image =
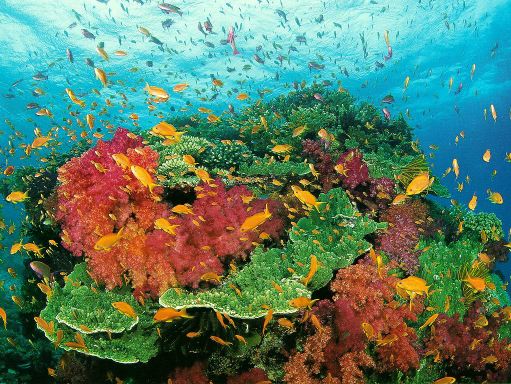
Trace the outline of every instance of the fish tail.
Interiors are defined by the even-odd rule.
[[[319,213],[319,207],[323,204],[325,204],[325,202],[317,202],[313,204],[315,205],[314,206]]]
[[[148,185],[150,193],[153,193],[153,189],[156,187],[159,187],[159,185],[155,183],[151,183]]]

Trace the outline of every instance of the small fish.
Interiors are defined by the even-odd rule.
[[[424,324],[419,327],[419,329],[423,329],[433,324],[437,318],[439,314],[437,313],[432,315],[424,322]]]
[[[279,318],[277,321],[278,324],[283,327],[289,329],[293,329],[294,327],[294,326],[293,322],[286,318]]]
[[[117,233],[110,233],[101,237],[95,244],[93,248],[97,251],[107,251],[117,244],[122,237],[122,236],[124,228],[123,226]]]
[[[490,107],[491,113],[494,120],[495,123],[497,120],[497,113],[495,108],[493,104],[491,104]]]
[[[177,319],[179,319],[183,318],[190,319],[194,317],[189,315],[188,315],[186,311],[186,309],[179,310],[179,311],[172,308],[160,308],[155,314],[153,320],[156,322],[171,322]]]
[[[160,100],[165,101],[169,99],[169,94],[163,89],[159,87],[154,86],[150,86],[147,82],[144,90],[148,92],[150,95],[155,97]]]
[[[123,169],[129,169],[131,166],[131,162],[130,160],[125,154],[121,153],[111,154],[112,159],[114,160],[117,165]]]
[[[96,67],[94,67],[94,71],[97,79],[100,80],[100,81],[104,87],[106,87],[108,82],[106,73],[105,72],[103,69]]]
[[[308,273],[302,280],[302,282],[306,287],[310,281],[315,274],[316,274],[318,267],[318,263],[317,258],[315,255],[311,255],[310,258],[310,268]]]
[[[220,283],[223,276],[221,276],[214,272],[208,272],[204,274],[203,274],[200,279],[207,282],[212,281],[219,283]]]
[[[191,208],[186,205],[176,205],[170,210],[175,213],[187,215],[188,214],[193,214],[193,212],[192,208]]]
[[[298,297],[289,301],[289,303],[292,307],[300,309],[304,309],[306,308],[311,309],[312,305],[319,299],[310,300],[312,299],[305,297],[301,296],[303,297]]]
[[[391,345],[393,343],[398,339],[398,336],[394,334],[390,334],[383,338],[384,339],[378,338],[376,341],[376,345],[379,346]]]
[[[453,377],[448,376],[441,378],[434,381],[433,384],[452,384],[456,382],[456,379]]]
[[[160,186],[155,183],[154,183],[152,178],[149,172],[144,168],[137,165],[132,165],[130,168],[132,173],[139,182],[145,187],[149,188],[149,192],[152,193],[154,188]]]
[[[482,160],[488,163],[489,163],[491,158],[491,153],[490,149],[487,149],[483,155]]]
[[[119,301],[121,302],[113,302],[111,305],[121,313],[131,318],[135,319],[138,317],[135,311],[131,305],[123,301]]]
[[[381,101],[383,103],[390,104],[394,103],[395,100],[393,96],[389,94],[390,95],[385,96]]]
[[[273,317],[273,312],[274,312],[271,308],[267,313],[264,319],[262,331],[263,336],[264,334],[266,329],[269,323],[272,319]]]
[[[396,285],[396,287],[401,289],[421,295],[424,293],[428,294],[430,286],[429,287],[424,279],[414,276],[410,276],[406,278],[399,281]]]
[[[315,196],[310,193],[310,192],[303,190],[299,187],[295,185],[291,186],[291,187],[296,198],[301,202],[309,207],[314,207],[319,213],[319,208],[322,204],[326,204],[323,202],[318,202]]]
[[[406,91],[408,87],[410,81],[410,77],[408,76],[407,76],[404,81],[404,91]]]
[[[503,198],[501,194],[497,192],[493,192],[489,190],[488,191],[488,199],[491,203],[500,205],[504,203]]]
[[[0,308],[0,317],[3,321],[4,327],[4,329],[6,329],[7,317],[5,310],[1,307]]]
[[[272,215],[268,208],[268,205],[266,204],[265,210],[257,213],[246,218],[242,224],[240,228],[241,233],[242,232],[246,232],[254,230],[265,222],[272,217]]]
[[[210,336],[210,339],[215,342],[223,346],[228,346],[232,345],[232,342],[229,342],[225,341],[221,338],[217,336]]]
[[[479,277],[475,277],[467,276],[462,281],[466,283],[477,292],[481,292],[485,290],[486,286],[487,286],[485,280]]]
[[[96,37],[95,35],[86,29],[81,29],[81,32],[84,37],[88,39],[95,39]]]
[[[174,224],[174,225],[170,223],[167,219],[163,218],[160,218],[155,220],[154,225],[155,229],[163,230],[165,232],[171,235],[176,235],[175,229],[179,227],[181,225]]]
[[[375,334],[374,328],[373,328],[371,324],[364,322],[361,325],[363,331],[368,340],[372,340],[374,338]]]
[[[421,193],[432,185],[434,181],[434,177],[430,179],[429,172],[425,172],[420,174],[414,178],[406,188],[406,196],[416,195]]]
[[[468,207],[469,209],[473,211],[476,208],[477,204],[477,197],[475,193],[474,194],[469,202]]]
[[[28,192],[14,191],[16,192],[12,192],[6,197],[6,201],[16,204],[22,202],[28,198]]]
[[[177,93],[182,92],[187,89],[189,85],[186,83],[180,83],[182,84],[178,84],[173,87],[173,91]]]

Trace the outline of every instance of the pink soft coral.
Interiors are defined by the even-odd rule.
[[[178,225],[169,256],[178,276],[179,284],[197,287],[201,280],[200,278],[204,273],[213,272],[221,275],[224,271],[226,263],[234,259],[239,260],[245,260],[257,242],[261,242],[260,235],[263,231],[272,238],[277,240],[283,227],[283,222],[279,217],[280,204],[275,201],[269,200],[253,199],[253,194],[244,186],[236,186],[227,190],[221,181],[217,180],[210,184],[202,184],[197,188],[198,198],[192,205],[193,214],[180,216],[169,221],[173,224]],[[254,230],[243,232],[239,229],[247,217],[265,210],[266,204],[273,217],[266,221]]]

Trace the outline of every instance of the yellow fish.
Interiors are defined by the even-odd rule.
[[[298,297],[289,301],[289,304],[293,307],[297,308],[302,309],[306,308],[311,309],[312,305],[320,299],[316,299],[312,300],[309,298],[305,297],[301,296],[303,297]]]
[[[497,115],[496,110],[493,104],[491,104],[490,107],[491,113],[494,120],[495,123],[497,120]]]
[[[121,301],[119,302],[113,302],[111,305],[121,313],[129,317],[133,318],[137,318],[137,315],[135,311],[131,305],[125,302]]]
[[[247,232],[255,229],[271,218],[272,215],[268,208],[268,205],[266,204],[265,210],[257,213],[245,219],[240,228],[241,233],[242,232]]]
[[[241,101],[245,100],[249,98],[249,95],[245,93],[242,93],[238,94],[236,98]]]
[[[15,192],[11,192],[6,198],[7,201],[12,203],[14,204],[22,202],[26,199],[28,198],[28,192],[24,192],[16,191]]]
[[[474,194],[471,199],[468,205],[469,209],[473,211],[476,208],[477,204],[477,197],[475,193]]]
[[[307,126],[305,125],[297,127],[293,130],[292,135],[293,138],[299,136],[306,130]]]
[[[456,382],[456,379],[453,377],[446,376],[446,377],[441,378],[434,381],[433,384],[452,384]]]
[[[96,46],[96,50],[98,53],[104,60],[109,61],[109,57],[107,53],[104,49],[104,48],[98,46],[97,48]]]
[[[86,117],[86,121],[88,125],[91,130],[94,129],[94,123],[95,119],[93,115],[91,114],[87,114]]]
[[[95,243],[94,248],[97,251],[107,251],[111,249],[114,245],[118,243],[118,241],[122,238],[122,234],[124,230],[124,226],[116,233],[111,233],[103,236]]]
[[[155,314],[153,320],[156,322],[171,322],[177,319],[183,318],[187,318],[189,319],[194,317],[189,315],[188,315],[186,311],[186,309],[179,310],[179,311],[172,308],[160,308]]]
[[[375,334],[374,329],[371,324],[364,322],[361,325],[362,329],[364,333],[368,339],[369,340],[373,339]]]
[[[503,198],[501,194],[497,192],[491,192],[492,191],[488,190],[488,198],[492,204],[503,204]]]
[[[107,85],[107,76],[104,70],[97,67],[95,67],[94,70],[95,74],[97,79],[99,79],[104,87],[108,86]]]
[[[123,169],[127,169],[130,168],[131,164],[131,162],[129,158],[124,154],[120,153],[116,153],[118,154],[112,154],[112,157],[116,164]]]
[[[149,93],[149,95],[150,95],[162,100],[168,100],[169,96],[169,94],[163,89],[155,86],[151,86],[147,83],[146,82],[146,87],[143,89]]]
[[[406,191],[406,195],[410,196],[413,195],[419,194],[428,188],[432,185],[434,181],[434,177],[430,179],[428,171],[424,173],[420,174],[413,179],[407,187]]]
[[[290,152],[293,148],[291,145],[287,144],[279,144],[281,145],[276,145],[272,148],[272,152],[279,154],[286,153]]]
[[[217,336],[210,336],[210,339],[215,342],[223,346],[228,346],[232,345],[232,342],[229,342],[225,341],[221,338]]]
[[[0,307],[0,317],[3,321],[4,327],[6,330],[7,317],[6,313],[4,309]]]
[[[404,91],[406,91],[408,87],[410,81],[410,77],[408,75],[405,79],[404,84]]]
[[[430,325],[434,323],[437,318],[439,314],[438,313],[431,315],[424,323],[424,324],[419,327],[419,329],[423,329]]]
[[[177,93],[180,92],[181,92],[188,88],[189,85],[186,83],[180,83],[182,84],[178,84],[173,87],[173,91]]]
[[[295,196],[299,200],[304,204],[308,206],[309,207],[314,207],[319,213],[319,208],[322,204],[326,204],[323,202],[318,202],[315,196],[313,195],[309,192],[301,189],[300,187],[293,185],[291,187]]]
[[[474,277],[468,276],[461,281],[465,282],[472,287],[475,291],[480,292],[484,291],[486,287],[486,283],[485,280],[479,277]]]
[[[163,218],[158,218],[160,219],[155,220],[154,225],[156,229],[162,230],[171,235],[176,235],[175,230],[180,225],[172,225],[167,219]]]
[[[171,210],[172,212],[180,214],[193,214],[193,212],[192,208],[191,208],[186,205],[175,205]]]
[[[223,86],[223,82],[219,79],[216,79],[216,78],[212,80],[212,84],[216,86],[221,86],[219,87]]]
[[[152,178],[148,171],[144,168],[137,165],[132,165],[130,168],[133,174],[137,180],[139,180],[142,185],[149,188],[150,193],[152,193],[154,188],[158,186],[157,184],[153,182]]]
[[[306,287],[310,281],[315,274],[316,274],[318,267],[318,263],[317,258],[315,255],[311,255],[310,258],[310,268],[308,273],[302,280],[302,282]]]
[[[417,293],[415,294],[421,295],[425,292],[428,296],[430,286],[428,286],[425,280],[421,278],[414,276],[410,276],[406,278],[399,281],[396,285],[397,288],[410,292]]]
[[[72,102],[82,107],[85,106],[85,102],[82,100],[78,99],[74,93],[70,88],[66,88],[65,90]]]
[[[453,159],[452,163],[454,174],[455,172],[456,178],[458,178],[459,174],[459,165],[457,159]]]
[[[474,63],[471,68],[471,80],[472,80],[476,70],[476,64]]]
[[[482,159],[484,160],[482,161],[488,162],[486,163],[490,162],[491,157],[491,153],[490,149],[487,149],[483,155]]]

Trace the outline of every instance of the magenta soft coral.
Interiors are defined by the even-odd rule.
[[[314,312],[321,320],[329,334],[327,339],[316,334],[310,337],[312,346],[318,344],[322,353],[299,353],[291,357],[290,363],[286,365],[286,379],[293,379],[299,376],[306,377],[305,383],[316,383],[325,382],[317,378],[320,372],[333,379],[332,383],[364,383],[363,369],[368,368],[383,372],[398,370],[405,372],[419,367],[419,357],[416,332],[407,325],[406,321],[416,321],[418,313],[422,312],[423,306],[420,297],[414,303],[412,312],[407,304],[400,304],[395,300],[397,277],[387,275],[384,271],[381,278],[378,274],[376,266],[366,257],[359,263],[340,270],[330,287],[334,293],[333,302],[322,300],[314,307]],[[369,341],[362,327],[363,322],[368,324],[374,329],[374,337]],[[389,344],[377,346],[375,340],[380,337],[398,338]],[[369,355],[367,348],[371,342],[375,347],[375,356]]]
[[[400,205],[392,205],[381,215],[380,220],[389,223],[388,229],[377,238],[378,247],[393,259],[397,261],[403,269],[412,274],[416,272],[419,266],[418,257],[418,253],[415,249],[421,233],[425,234],[430,231],[431,223],[428,221],[429,209],[427,205],[419,200],[413,200]]]
[[[499,339],[498,330],[507,320],[508,316],[501,312],[485,316],[485,307],[479,302],[475,302],[462,322],[457,314],[451,318],[443,314],[439,315],[431,332],[431,336],[425,342],[427,351],[450,365],[458,374],[471,377],[475,381],[480,382],[484,381],[493,382],[507,382],[511,374],[511,352],[508,347],[511,340],[507,338]],[[489,324],[484,325],[484,316]]]
[[[221,181],[217,180],[210,184],[201,184],[197,189],[198,199],[192,204],[193,214],[180,216],[169,221],[173,224],[178,225],[169,256],[178,276],[179,283],[186,286],[198,287],[202,275],[208,272],[213,272],[220,275],[224,272],[226,263],[232,260],[245,260],[254,247],[254,243],[261,242],[260,235],[263,231],[274,239],[278,239],[283,227],[283,222],[279,216],[280,206],[278,202],[270,200],[254,199],[252,193],[244,186],[236,186],[228,190]],[[266,204],[273,217],[255,229],[244,233],[239,229],[247,217],[265,210]]]
[[[344,172],[340,176],[342,182],[344,187],[352,190],[361,184],[367,182],[369,179],[369,172],[368,168],[366,164],[363,160],[363,156],[361,152],[357,149],[351,149],[341,154],[337,162],[337,165],[342,165]]]

